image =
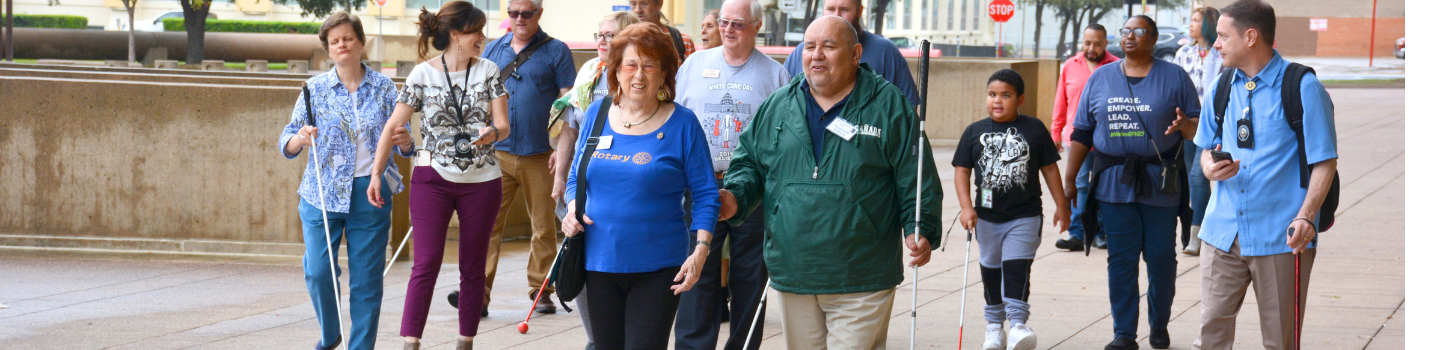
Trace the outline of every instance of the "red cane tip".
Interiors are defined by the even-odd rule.
[[[527,333],[529,329],[528,324],[527,322],[521,322],[517,327],[518,331],[522,334],[526,334]]]

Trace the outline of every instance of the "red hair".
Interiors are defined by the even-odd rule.
[[[660,26],[647,22],[632,24],[623,30],[612,40],[605,62],[606,66],[612,68],[607,70],[607,81],[610,87],[610,94],[615,97],[615,101],[619,101],[625,89],[621,88],[617,71],[621,68],[625,50],[633,46],[639,56],[651,59],[658,63],[665,77],[662,89],[667,97],[660,102],[673,102],[675,95],[676,76],[679,65],[679,57],[670,35],[665,32]]]

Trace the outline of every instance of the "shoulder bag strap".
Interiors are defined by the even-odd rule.
[[[533,42],[516,55],[514,60],[501,71],[499,75],[503,82],[511,77],[515,75],[514,71],[527,60],[539,48],[554,38],[541,33],[540,36],[535,38]]]
[[[588,170],[588,163],[599,142],[599,138],[606,123],[612,100],[611,96],[606,96],[603,100],[586,141],[576,173],[575,216],[583,220],[587,198],[587,185],[586,174]]]

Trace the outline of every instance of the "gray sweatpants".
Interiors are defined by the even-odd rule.
[[[988,323],[1002,323],[1007,319],[1022,322],[1028,321],[1030,305],[1028,304],[1030,265],[1040,244],[1040,235],[1043,222],[1043,214],[1037,216],[996,223],[978,219],[975,235],[979,247],[982,276],[987,301],[985,316]]]

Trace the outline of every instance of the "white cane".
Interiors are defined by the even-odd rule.
[[[406,242],[409,238],[413,231],[413,226],[411,226],[402,240],[395,250],[391,259],[387,266],[382,274],[382,278],[388,275],[388,271],[393,267],[393,265],[397,260]]]
[[[330,275],[335,299],[337,320],[341,336],[341,341],[348,349],[348,343],[343,320],[340,293],[340,286],[334,265],[337,261],[335,257],[335,252],[331,248],[332,239],[329,228],[328,215],[328,205],[325,200],[319,168],[321,163],[317,160],[316,151],[317,142],[314,137],[309,138],[311,144],[309,161],[313,167],[317,195],[321,203],[322,222],[325,234],[325,247],[328,257],[327,264],[330,268]],[[302,90],[306,105],[307,119],[311,127],[316,127],[318,132],[318,125],[314,116],[310,93],[307,84],[302,83]]]
[[[918,140],[916,144],[917,163],[916,182],[915,215],[915,234],[917,243],[921,232],[921,211],[923,175],[923,167],[925,156],[925,141],[924,128],[927,109],[928,77],[930,44],[929,40],[923,40],[921,46],[922,55],[920,65],[921,87],[920,86],[921,102],[918,115],[919,125]],[[915,350],[917,323],[916,312],[918,308],[918,282],[920,278],[918,272],[919,264],[912,266],[914,278],[912,282],[912,310],[911,315],[912,321],[910,343],[910,349]]]
[[[770,279],[767,278],[767,282],[762,290],[762,296],[759,301],[758,306],[753,314],[752,326],[751,326],[745,342],[742,346],[742,349],[748,349],[749,345],[750,344],[761,318],[761,313],[765,308],[768,295],[768,291],[770,283]]]
[[[966,232],[967,234],[966,238],[967,242],[966,247],[967,252],[966,252],[964,268],[964,276],[962,284],[962,300],[960,306],[960,320],[959,343],[956,349],[963,349],[964,313],[968,288],[968,278],[969,272],[968,265],[970,260],[971,242],[973,236],[971,230],[967,229]]]

